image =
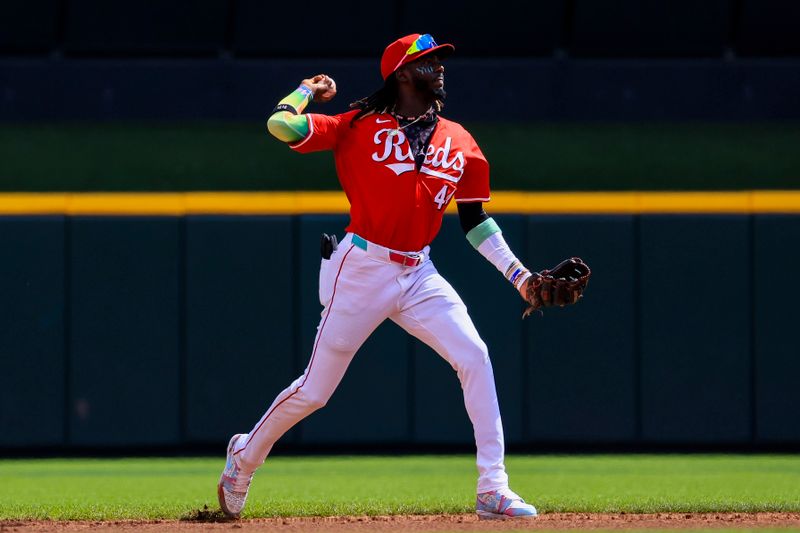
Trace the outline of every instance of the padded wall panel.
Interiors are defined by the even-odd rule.
[[[565,442],[587,444],[598,442],[632,442],[636,439],[637,365],[635,347],[635,258],[633,218],[628,216],[531,216],[528,230],[528,267],[537,270],[553,267],[565,258],[579,255],[592,269],[592,276],[584,298],[574,306],[545,310],[528,318],[523,324],[527,340],[528,395],[527,412],[530,442]]]
[[[397,36],[413,33],[431,33],[438,43],[448,42],[454,44],[457,57],[478,56],[503,57],[508,56],[552,56],[555,48],[562,44],[567,0],[533,0],[493,6],[489,6],[483,2],[464,2],[456,0],[444,0],[436,3],[436,10],[450,15],[432,17],[422,20],[420,16],[420,6],[412,1],[404,0]]]
[[[307,444],[360,443],[403,443],[408,441],[409,425],[409,371],[410,339],[400,328],[387,321],[372,334],[356,354],[339,386],[326,407],[310,416],[300,427],[301,441]],[[340,241],[344,237],[348,216],[318,216],[308,215],[299,218],[299,237],[296,242],[299,279],[299,298],[300,306],[298,376],[307,365],[312,354],[317,327],[321,319],[322,308],[319,296],[320,238],[322,233],[335,233]],[[371,287],[365,286],[361,298],[369,298]],[[345,253],[346,249],[340,248],[339,253]]]
[[[341,0],[337,2],[318,2],[304,7],[309,12],[295,22],[289,22],[286,17],[292,18],[286,11],[272,3],[259,0],[237,0],[235,7],[234,51],[238,55],[251,55],[287,57],[309,56],[314,57],[368,57],[374,59],[374,78],[376,82],[381,79],[377,65],[384,48],[395,38],[394,23],[396,8],[394,1],[374,2],[366,0]]]
[[[155,54],[164,55],[172,53],[207,54],[216,53],[224,46],[229,5],[227,0],[71,0],[67,2],[65,48],[69,52],[98,55],[122,53],[127,54]]]
[[[272,216],[192,216],[186,220],[186,436],[189,441],[226,442],[232,434],[250,431],[278,394],[294,378],[294,353],[293,322],[295,303],[293,296],[294,277],[292,226],[290,217]],[[234,395],[225,391],[236,390]]]
[[[800,290],[796,283],[786,281],[783,275],[776,272],[776,257],[784,264],[791,265],[800,261],[800,249],[796,246],[800,241],[800,216],[763,216],[756,216],[754,227],[754,298],[755,350],[756,354],[755,369],[757,440],[763,443],[800,443],[800,387],[797,380],[800,375],[800,346],[797,329],[798,318],[797,303],[800,299]]]
[[[598,2],[594,0],[575,0],[574,26],[570,51],[575,56],[630,57],[670,56],[674,57],[721,56],[728,39],[730,19],[728,0],[707,0],[700,2],[692,0],[616,0],[612,2]]]
[[[0,3],[0,53],[20,54],[39,53],[45,53],[55,47],[59,0],[10,0]]]
[[[737,31],[736,52],[744,56],[800,56],[800,33],[798,29],[800,25],[800,4],[794,0],[742,0],[741,14]]]
[[[751,438],[751,343],[750,257],[748,221],[746,216],[686,216],[642,216],[641,221],[641,278],[642,412],[643,438],[648,441],[663,443],[749,443]],[[707,287],[701,277],[712,276],[716,288]]]
[[[180,418],[179,289],[179,227],[181,220],[174,217],[74,217],[71,221],[69,269],[71,274],[69,291],[70,333],[70,445],[105,445],[176,444],[179,438]]]
[[[0,263],[0,374],[0,446],[21,446],[62,445],[65,437],[64,408],[65,385],[64,330],[64,217],[0,217],[0,248],[3,257]]]
[[[471,318],[481,337],[487,345],[492,363],[506,439],[509,443],[519,443],[524,435],[523,401],[526,384],[521,351],[522,323],[519,319],[522,308],[519,296],[501,274],[478,253],[467,241],[456,216],[447,215],[441,230],[431,247],[431,258],[440,274],[454,287],[466,305]],[[451,443],[468,445],[474,443],[472,428],[466,413],[462,392],[458,378],[453,368],[431,349],[419,341],[414,340],[414,441],[424,443]],[[524,248],[525,218],[518,216],[495,216],[507,242],[522,257]]]

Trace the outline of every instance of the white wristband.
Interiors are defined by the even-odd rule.
[[[488,236],[477,246],[477,250],[492,264],[518,289],[531,274],[517,258],[513,253],[500,232],[499,231]]]

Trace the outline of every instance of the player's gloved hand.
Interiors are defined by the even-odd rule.
[[[523,314],[523,318],[544,307],[557,306],[563,307],[568,304],[574,304],[580,299],[588,283],[591,272],[590,268],[577,256],[563,261],[552,269],[546,269],[539,272],[534,272],[519,289],[520,293],[529,305]]]
[[[324,74],[319,74],[311,78],[305,79],[300,82],[312,90],[312,101],[322,103],[330,101],[336,94],[336,83],[332,78]]]

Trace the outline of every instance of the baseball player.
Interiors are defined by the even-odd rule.
[[[382,54],[380,70],[385,83],[377,92],[350,105],[351,111],[333,116],[302,113],[310,102],[328,102],[336,93],[336,82],[324,73],[304,80],[297,89],[279,103],[268,121],[269,132],[298,153],[333,150],[339,180],[350,203],[350,222],[340,245],[320,262],[319,295],[323,309],[309,363],[302,375],[281,392],[249,433],[233,435],[227,450],[227,462],[217,487],[221,509],[232,518],[240,516],[254,472],[264,461],[276,441],[295,424],[327,403],[359,347],[382,322],[388,318],[435,350],[454,368],[462,385],[467,412],[473,426],[477,449],[478,482],[476,512],[482,518],[535,517],[538,511],[510,489],[504,463],[504,437],[491,363],[487,350],[458,294],[436,269],[429,256],[429,245],[439,231],[446,206],[455,198],[462,227],[470,244],[502,273],[524,298],[532,275],[510,250],[496,222],[482,208],[490,199],[488,163],[472,136],[460,125],[440,116],[445,98],[443,60],[455,50],[451,44],[438,45],[430,35],[410,34],[391,43]]]

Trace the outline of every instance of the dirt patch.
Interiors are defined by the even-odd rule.
[[[201,509],[192,510],[181,517],[180,521],[201,522],[227,522],[231,520],[219,509],[210,509],[207,504]]]
[[[763,528],[800,528],[800,513],[720,513],[698,514],[676,513],[642,514],[593,514],[553,513],[526,520],[481,521],[474,515],[434,515],[412,516],[281,518],[242,520],[221,520],[215,512],[206,509],[195,511],[179,521],[0,521],[0,533],[36,533],[51,531],[69,533],[76,531],[103,532],[125,530],[145,531],[154,533],[197,532],[224,530],[290,533],[315,532],[354,533],[370,531],[389,532],[491,531],[520,530],[608,529]]]

